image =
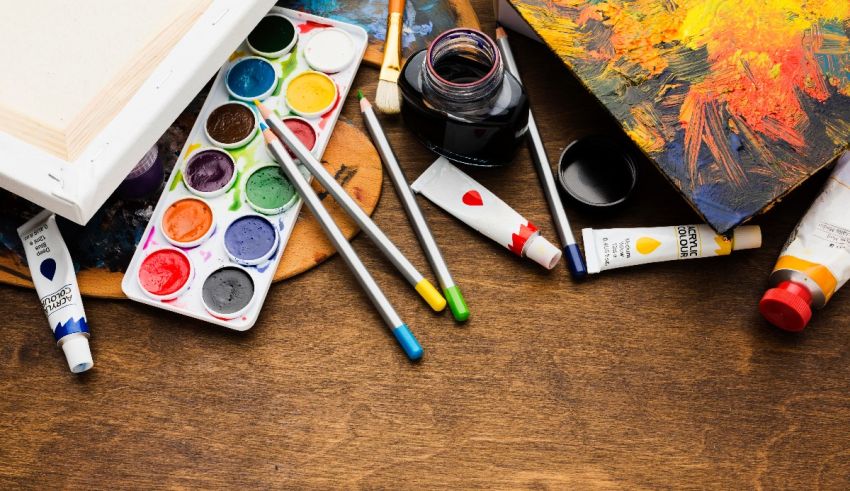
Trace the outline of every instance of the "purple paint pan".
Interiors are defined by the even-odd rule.
[[[206,198],[213,198],[224,194],[233,186],[237,176],[234,160],[230,154],[222,150],[214,148],[207,148],[196,151],[188,160],[183,169],[183,180],[189,190],[195,195]]]

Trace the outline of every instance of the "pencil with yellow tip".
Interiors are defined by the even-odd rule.
[[[311,153],[295,134],[281,121],[279,117],[258,100],[253,101],[269,128],[292,152],[307,169],[374,243],[378,248],[402,274],[434,311],[442,311],[447,304],[445,299],[430,281],[426,279],[360,207],[357,203]]]
[[[404,175],[402,170],[369,100],[363,96],[362,91],[358,91],[361,110],[367,128],[389,175],[414,230],[447,300],[449,308],[457,321],[466,321],[471,313],[461,293],[460,289],[455,283],[444,260],[428,224]]]
[[[325,232],[328,237],[390,329],[409,359],[416,360],[422,358],[423,351],[417,340],[406,324],[401,319],[395,310],[327,211],[279,139],[264,122],[260,122],[260,127],[270,153],[277,161],[285,175],[294,186]]]

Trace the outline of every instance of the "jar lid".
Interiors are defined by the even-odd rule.
[[[562,189],[575,200],[584,205],[595,208],[609,208],[625,202],[633,192],[637,179],[637,169],[632,155],[615,139],[604,136],[589,136],[574,141],[565,148],[559,160],[558,178]]]

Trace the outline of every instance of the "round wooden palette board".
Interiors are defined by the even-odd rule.
[[[347,122],[338,121],[322,160],[324,166],[370,216],[379,202],[382,186],[382,168],[380,158],[370,140],[363,132]],[[286,279],[311,269],[332,256],[336,251],[327,239],[318,223],[306,207],[302,209],[275,275],[274,282]],[[82,295],[86,296],[117,299],[126,299],[120,287],[124,273],[98,269],[85,269],[77,274]],[[28,268],[13,255],[0,255],[0,283],[33,288]],[[337,224],[349,241],[359,230],[348,216],[314,179],[313,186]]]

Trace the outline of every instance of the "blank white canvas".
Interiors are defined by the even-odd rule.
[[[4,131],[65,157],[71,157],[118,112],[155,67],[211,2],[205,0],[0,0],[0,131]]]

